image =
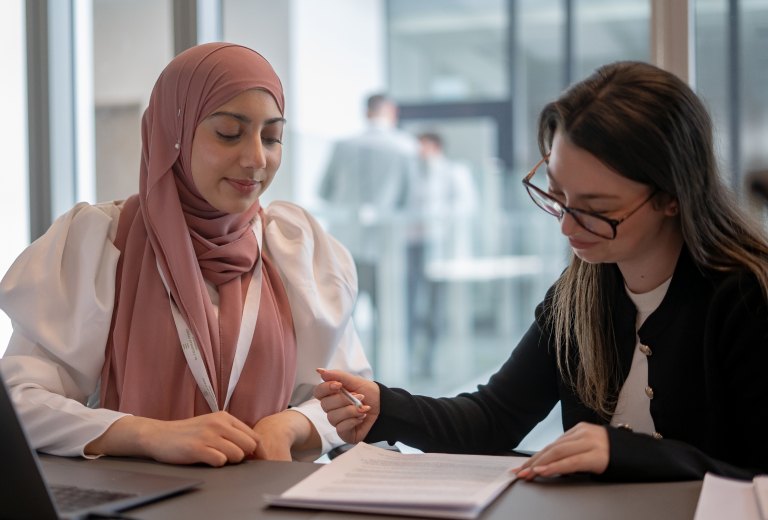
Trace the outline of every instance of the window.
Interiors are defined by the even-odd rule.
[[[3,79],[0,83],[0,97],[3,101],[2,117],[3,123],[0,127],[0,155],[3,159],[3,166],[0,175],[0,219],[3,223],[2,230],[2,240],[3,246],[0,250],[0,274],[4,274],[15,259],[29,243],[29,216],[28,195],[26,86],[24,4],[23,0],[10,0],[0,3],[0,45],[4,50],[4,70]],[[0,321],[0,357],[2,357],[8,343],[12,330],[10,321],[3,317]]]

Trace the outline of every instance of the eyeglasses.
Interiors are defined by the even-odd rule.
[[[530,183],[530,179],[534,176],[538,168],[549,158],[550,154],[546,155],[527,175],[522,181],[534,203],[543,210],[559,219],[563,218],[566,213],[570,214],[579,225],[594,235],[610,240],[615,239],[618,225],[627,219],[655,196],[655,189],[651,195],[632,211],[620,219],[611,219],[589,211],[566,207],[550,195]]]

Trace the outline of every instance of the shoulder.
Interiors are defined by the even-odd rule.
[[[50,268],[57,271],[85,269],[91,264],[97,265],[106,250],[112,250],[120,215],[123,205],[123,200],[93,205],[83,202],[77,204],[69,211],[58,218],[43,235],[30,245],[16,260],[3,281],[1,291],[7,287],[9,279],[17,277],[36,278],[50,276]]]
[[[288,275],[301,273],[302,275],[335,272],[346,285],[354,286],[356,292],[357,280],[355,267],[351,255],[345,247],[325,231],[317,220],[307,210],[293,203],[282,201],[274,201],[265,210],[265,222],[264,226],[265,252],[275,263],[279,271]]]
[[[354,263],[350,254],[341,244],[325,232],[315,218],[303,208],[294,204],[280,201],[271,203],[264,211],[264,255],[271,261],[278,273],[289,301],[299,349],[322,349],[322,345],[335,350],[349,321],[357,294],[357,277]],[[315,367],[303,366],[310,358],[300,358],[297,372],[305,378],[314,378],[313,371]]]
[[[768,316],[768,309],[762,287],[756,275],[750,271],[744,269],[733,271],[725,271],[703,270],[703,274],[712,286],[713,294],[710,306],[711,310],[718,312],[722,311],[730,314],[734,312],[742,312],[749,316],[757,317],[764,315]]]
[[[114,299],[115,273],[120,254],[112,242],[117,229],[122,202],[94,205],[80,203],[56,220],[45,234],[33,243],[17,258],[0,283],[0,306],[11,319],[27,331],[34,331],[37,335],[30,338],[43,345],[59,345],[64,348],[74,340],[66,334],[76,335],[89,327],[99,327],[105,324],[108,329]]]

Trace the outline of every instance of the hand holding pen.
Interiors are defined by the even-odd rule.
[[[379,388],[376,383],[338,370],[317,369],[324,382],[316,386],[313,393],[316,398],[320,400],[323,409],[326,413],[329,421],[336,429],[341,439],[350,444],[355,444],[364,440],[379,414]]]

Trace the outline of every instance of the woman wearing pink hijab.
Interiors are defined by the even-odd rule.
[[[315,366],[332,365],[368,378],[372,375],[349,316],[357,293],[356,273],[349,252],[324,232],[312,216],[293,204],[278,201],[263,209],[258,199],[272,181],[281,163],[284,100],[281,83],[268,62],[252,50],[232,44],[215,43],[195,47],[175,57],[158,79],[142,122],[143,143],[139,193],[124,201],[94,205],[79,203],[18,258],[0,285],[0,307],[11,317],[15,330],[0,367],[35,449],[64,456],[124,455],[148,457],[173,464],[202,462],[218,466],[252,455],[269,459],[315,458],[341,442],[312,393]]]

